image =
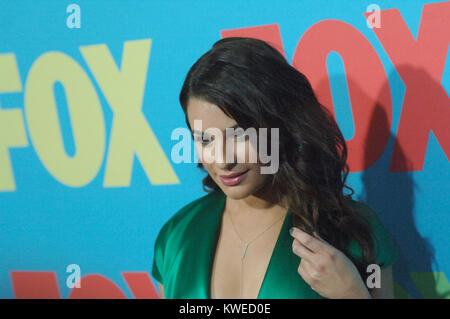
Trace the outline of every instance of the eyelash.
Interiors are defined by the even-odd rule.
[[[204,145],[209,143],[211,141],[206,141],[198,139],[195,141],[199,142]]]
[[[208,140],[196,139],[197,142],[199,142],[204,145],[209,143],[210,141]],[[237,138],[241,136],[242,136],[243,132],[242,134],[236,135],[233,137]],[[249,136],[246,136],[246,141],[248,137]]]

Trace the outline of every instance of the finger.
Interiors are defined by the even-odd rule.
[[[301,276],[307,284],[311,286],[313,282],[313,279],[309,273],[307,269],[307,268],[303,262],[301,262],[298,268],[298,271]]]
[[[310,287],[310,288],[318,293],[319,293],[317,289],[320,287],[320,281],[317,276],[317,272],[314,267],[312,263],[305,259],[304,258],[300,264],[298,271],[302,276],[302,277]]]
[[[297,239],[294,239],[292,245],[292,249],[295,254],[302,258],[312,261],[314,260],[314,253],[305,246],[300,243]]]
[[[309,249],[314,252],[318,252],[322,250],[326,249],[325,243],[318,239],[313,236],[312,236],[296,227],[292,227],[293,231],[291,233],[292,236],[298,240],[305,246]]]
[[[315,278],[314,277],[312,274],[313,272],[317,272],[316,271],[315,263],[307,259],[303,259],[302,258],[301,263],[303,263],[303,266],[307,271],[311,278]]]

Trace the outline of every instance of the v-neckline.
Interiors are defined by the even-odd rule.
[[[214,241],[211,246],[207,266],[208,272],[206,275],[207,279],[203,281],[208,287],[204,287],[208,299],[211,299],[211,290],[212,270],[217,249],[219,237],[222,226],[222,221],[225,208],[226,200],[226,195],[221,191],[219,191],[220,200],[218,202],[216,211],[213,213],[216,218],[216,222],[214,224],[214,229],[212,229]],[[282,226],[279,233],[274,247],[266,270],[259,290],[256,299],[260,299],[260,297],[264,292],[265,284],[267,280],[272,274],[274,266],[274,256],[276,259],[280,252],[282,239],[286,236],[287,229],[289,222],[292,217],[290,209],[289,208],[284,218]]]

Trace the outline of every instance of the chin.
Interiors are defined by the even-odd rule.
[[[249,191],[247,187],[238,185],[234,186],[229,186],[224,185],[222,188],[223,192],[229,197],[236,200],[245,198],[251,195],[252,191]]]

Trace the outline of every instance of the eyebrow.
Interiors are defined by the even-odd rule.
[[[239,124],[235,124],[234,126],[228,127],[221,131],[223,132],[227,131],[225,130],[231,128],[236,128],[240,127]],[[202,136],[206,133],[201,131],[195,130],[193,130],[194,135],[196,133],[203,135]]]

